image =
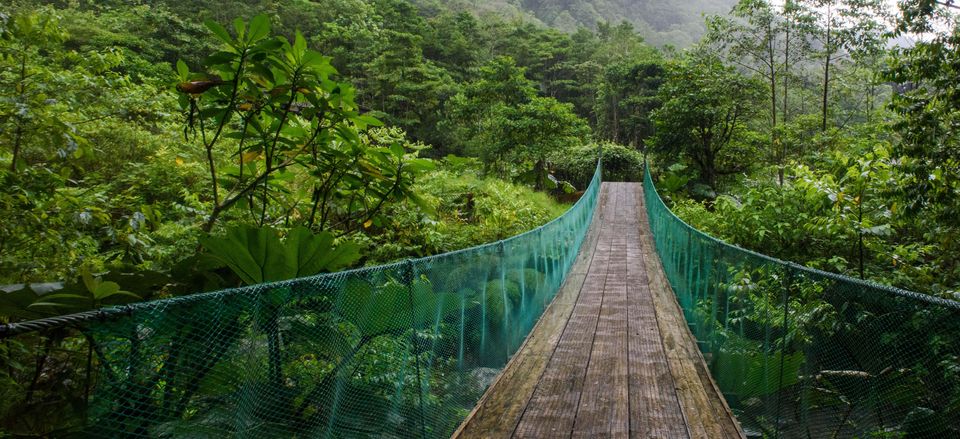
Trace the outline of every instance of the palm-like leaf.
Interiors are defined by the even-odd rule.
[[[271,228],[260,228],[248,226],[229,227],[224,236],[210,236],[201,238],[201,243],[212,255],[225,263],[245,283],[250,285],[313,275],[318,273],[338,270],[356,261],[360,257],[357,244],[346,242],[335,246],[333,236],[328,231],[315,234],[301,226],[292,230],[281,240],[279,233]]]

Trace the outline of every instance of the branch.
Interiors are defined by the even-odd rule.
[[[934,3],[938,5],[943,6],[954,9],[960,10],[960,6],[954,5],[954,1],[952,0],[947,0],[945,1],[935,1]]]
[[[239,90],[240,80],[248,50],[249,49],[245,47],[239,58],[237,69],[234,74],[230,98],[217,127],[216,131],[208,143],[204,123],[204,118],[199,106],[196,106],[200,123],[202,140],[205,148],[210,172],[211,175],[214,200],[214,206],[219,205],[220,201],[218,191],[218,184],[216,174],[216,167],[213,155],[213,148],[218,141],[228,120],[234,109]]]
[[[284,169],[294,163],[296,156],[302,153],[306,149],[308,145],[304,145],[299,152],[279,165],[268,170],[261,174],[249,184],[234,195],[227,198],[222,204],[216,205],[209,218],[202,228],[203,232],[209,232],[214,224],[222,213],[266,180],[274,172]]]

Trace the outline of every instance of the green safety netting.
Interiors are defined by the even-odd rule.
[[[600,165],[583,197],[566,214],[539,228],[505,240],[460,251],[387,265],[138,304],[56,321],[26,322],[3,327],[2,354],[7,363],[18,354],[30,360],[46,352],[44,363],[24,361],[17,376],[37,376],[37,390],[30,395],[5,395],[0,408],[13,423],[2,427],[9,435],[41,432],[60,435],[112,437],[448,437],[472,409],[488,385],[520,345],[560,287],[579,250],[599,199]],[[23,409],[24,417],[9,416]]]
[[[664,270],[717,384],[748,435],[770,437],[835,438],[933,438],[960,437],[960,303],[799,266],[730,245],[694,229],[670,212],[658,195],[648,169],[644,182],[646,209]]]

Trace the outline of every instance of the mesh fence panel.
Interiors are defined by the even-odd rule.
[[[648,170],[644,183],[646,206],[656,244],[666,274],[717,383],[749,436],[821,438],[876,437],[938,438],[960,436],[960,303],[870,283],[785,262],[732,246],[692,228],[670,212],[657,193]]]
[[[2,366],[19,368],[1,376],[32,380],[28,394],[1,395],[5,433],[92,437],[448,437],[471,410],[488,385],[519,346],[560,287],[579,250],[598,200],[600,173],[599,165],[588,190],[567,213],[542,227],[499,242],[442,255],[388,265],[139,304],[50,321],[28,322],[4,326]]]

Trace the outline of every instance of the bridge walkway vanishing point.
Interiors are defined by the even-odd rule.
[[[641,183],[603,183],[600,201],[590,230],[567,280],[524,343],[453,436],[457,438],[493,438],[512,437],[535,438],[583,437],[650,438],[723,438],[744,436],[713,380],[660,266],[643,205],[643,191]]]

